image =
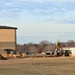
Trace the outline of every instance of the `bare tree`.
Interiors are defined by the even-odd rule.
[[[49,41],[44,40],[40,42],[40,52],[42,52],[42,51],[49,43]]]
[[[74,40],[70,40],[67,42],[67,46],[70,47],[75,47],[75,41]]]
[[[24,51],[23,45],[17,44],[17,52],[19,53],[23,53]]]
[[[49,51],[54,51],[55,46],[53,46],[55,45],[51,43],[49,44],[44,48],[43,49],[42,51],[44,52]]]
[[[39,45],[37,44],[29,43],[27,44],[28,50],[27,51],[31,53],[36,53],[34,54],[39,53]]]
[[[41,44],[50,44],[50,42],[46,40],[44,40],[39,43]]]

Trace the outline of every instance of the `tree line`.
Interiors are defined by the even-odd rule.
[[[40,53],[48,51],[54,51],[56,46],[56,43],[53,43],[46,40],[41,41],[39,44],[34,44],[33,42],[26,44],[20,45],[22,44],[17,44],[17,52],[20,53],[31,52]],[[75,41],[74,40],[70,40],[66,42],[59,42],[61,43],[63,47],[75,47]]]

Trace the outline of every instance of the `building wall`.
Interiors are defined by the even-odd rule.
[[[11,49],[15,50],[16,48],[16,29],[0,29],[0,54],[4,53],[4,49]]]
[[[72,53],[72,55],[75,55],[75,48],[70,48],[70,49]]]

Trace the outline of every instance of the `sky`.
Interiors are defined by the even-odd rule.
[[[0,0],[0,25],[3,26],[10,26],[19,28],[17,30],[17,42],[18,44],[31,43],[31,42],[35,43],[39,43],[44,40],[48,41],[53,43],[59,40],[59,41],[63,42],[67,42],[69,40],[75,40],[75,0]]]

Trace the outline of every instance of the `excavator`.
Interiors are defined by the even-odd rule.
[[[70,56],[71,53],[70,50],[64,50],[62,44],[60,42],[56,42],[56,45],[54,53],[56,56]]]
[[[56,42],[56,46],[55,53],[56,51],[56,56],[63,56],[63,47],[60,42]]]

